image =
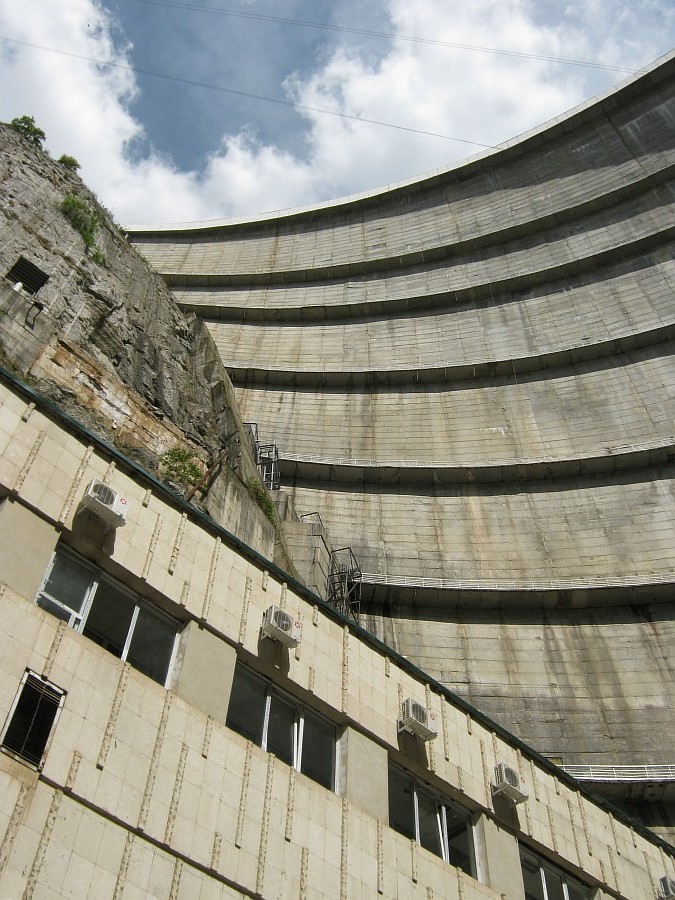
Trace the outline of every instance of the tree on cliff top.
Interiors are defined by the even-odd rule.
[[[23,137],[36,148],[41,149],[42,145],[46,138],[44,131],[37,126],[33,117],[24,115],[13,119],[9,124],[11,128]]]

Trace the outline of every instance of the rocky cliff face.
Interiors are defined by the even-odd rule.
[[[274,554],[275,529],[248,494],[246,480],[258,477],[248,434],[240,419],[230,382],[204,324],[180,310],[161,278],[154,273],[77,175],[32,146],[7,126],[0,125],[0,352],[3,362],[89,427],[155,472],[162,454],[177,447],[192,452],[204,471],[222,459],[210,490],[201,498],[212,517],[269,558]],[[64,198],[74,196],[97,221],[94,243],[90,248],[62,211]],[[48,278],[36,294],[6,277],[17,263],[27,263]],[[276,559],[290,566],[281,549]]]
[[[208,384],[196,365],[195,349],[201,329],[178,309],[164,283],[148,268],[78,176],[34,148],[5,126],[0,127],[0,186],[2,275],[22,255],[50,277],[38,296],[45,308],[36,317],[34,330],[38,346],[59,335],[82,348],[105,370],[139,394],[160,419],[166,417],[207,450],[214,451],[218,441],[217,413],[212,406]],[[66,196],[77,197],[96,215],[100,223],[95,236],[96,263],[81,237],[59,209]],[[35,360],[24,353],[15,361],[27,369]],[[3,349],[10,359],[17,356],[7,344]]]

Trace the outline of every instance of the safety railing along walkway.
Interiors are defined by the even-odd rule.
[[[390,575],[379,573],[362,572],[361,579],[363,583],[377,585],[459,591],[478,591],[483,590],[522,591],[579,590],[590,588],[607,588],[640,586],[654,584],[667,584],[675,582],[675,572],[653,573],[631,576],[595,576],[584,578],[556,579],[521,579],[517,580],[495,579],[454,579]]]
[[[576,765],[560,766],[566,773],[580,781],[609,782],[675,782],[675,764],[657,765],[618,766],[606,765]]]

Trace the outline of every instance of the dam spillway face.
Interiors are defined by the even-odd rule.
[[[351,546],[363,572],[361,618],[379,637],[542,752],[569,764],[664,765],[675,736],[672,715],[675,571],[675,377],[671,344],[675,326],[675,57],[670,56],[603,96],[498,149],[457,166],[373,193],[244,221],[132,229],[132,241],[166,281],[182,307],[206,321],[236,389],[242,416],[278,447],[281,481],[300,514],[318,511],[336,547]]]

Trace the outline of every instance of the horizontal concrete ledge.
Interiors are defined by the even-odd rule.
[[[522,285],[513,277],[496,282],[487,282],[456,290],[396,296],[389,296],[385,299],[362,299],[355,301],[344,299],[344,291],[350,292],[348,285],[368,285],[366,280],[350,279],[344,285],[339,302],[305,304],[289,303],[287,295],[282,299],[274,299],[275,287],[288,292],[289,285],[264,285],[266,305],[255,305],[248,297],[241,304],[225,301],[213,303],[212,290],[208,290],[208,299],[202,299],[206,288],[192,285],[181,289],[173,288],[182,309],[212,321],[253,325],[278,324],[303,326],[347,323],[362,319],[379,318],[403,318],[425,314],[454,312],[467,307],[497,307],[532,300],[532,290],[539,288],[539,293],[555,290],[558,284],[572,286],[583,280],[583,286],[590,288],[605,278],[653,268],[654,262],[651,250],[663,251],[663,245],[659,243],[658,248],[648,247],[642,254],[626,256],[614,248],[606,253],[607,257],[601,265],[598,256],[579,259],[566,265],[574,270],[564,279],[559,278],[559,272],[552,268],[537,273],[522,276]],[[234,286],[245,295],[251,290],[251,286]]]
[[[640,348],[671,341],[675,338],[675,319],[656,328],[619,335],[605,341],[575,345],[521,357],[477,359],[458,364],[414,368],[393,366],[385,369],[369,368],[352,368],[348,370],[312,370],[254,366],[246,367],[225,365],[232,382],[239,386],[259,385],[316,389],[330,387],[350,389],[360,387],[388,387],[394,385],[438,384],[511,377],[517,374],[536,372],[614,356]]]
[[[675,595],[675,571],[645,575],[601,577],[581,579],[533,579],[511,580],[482,578],[473,580],[442,578],[430,578],[363,572],[361,580],[362,597],[361,608],[362,618],[367,619],[369,610],[375,611],[381,603],[397,607],[424,610],[443,609],[443,616],[451,609],[487,610],[542,609],[578,609],[637,606],[672,602]]]
[[[427,248],[407,254],[312,268],[301,268],[290,270],[274,270],[264,269],[256,272],[228,273],[194,273],[163,271],[162,277],[169,288],[292,285],[352,279],[356,277],[395,272],[399,274],[404,270],[447,260],[459,255],[460,249],[478,249],[477,239],[472,239],[466,246],[455,244],[438,248]],[[473,291],[483,292],[490,287],[495,291],[516,290],[562,278],[568,278],[599,265],[605,265],[625,259],[629,255],[647,251],[662,244],[675,237],[675,224],[662,228],[656,228],[645,234],[584,255],[578,254],[566,262],[493,281],[486,285],[477,285],[455,294],[470,297]],[[520,236],[508,234],[508,242],[514,241]],[[492,241],[490,245],[503,246],[503,243]],[[357,303],[355,307],[363,307],[369,304]]]
[[[489,170],[506,159],[524,155],[531,150],[559,140],[560,136],[583,124],[620,108],[633,97],[644,94],[646,85],[657,87],[672,76],[675,68],[675,53],[670,52],[620,83],[547,122],[495,147],[454,163],[447,167],[373,190],[312,205],[262,213],[253,218],[224,219],[165,224],[161,225],[143,224],[128,225],[124,230],[131,235],[155,238],[166,235],[172,239],[199,236],[220,237],[224,231],[237,229],[244,233],[268,224],[275,229],[279,221],[291,223],[319,218],[329,220],[349,209],[381,205],[383,200],[399,204],[403,198],[416,194],[422,189],[454,181],[459,175],[466,176],[480,170]]]
[[[446,462],[394,461],[380,461],[337,458],[333,459],[280,452],[280,472],[283,480],[298,481],[395,485],[414,484],[434,485],[460,483],[534,481],[590,475],[622,470],[641,469],[675,461],[675,435],[661,441],[646,442],[640,445],[626,445],[603,448],[597,452],[566,458],[549,457],[525,460],[497,460],[479,464],[450,464]]]

